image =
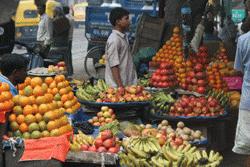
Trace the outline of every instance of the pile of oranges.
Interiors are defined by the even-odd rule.
[[[212,64],[211,62],[209,66],[207,66],[207,72],[208,82],[209,86],[217,90],[222,90],[226,91],[227,89],[227,83],[223,80],[223,76],[224,77],[220,71],[220,70],[224,68],[224,64],[219,62],[213,62]]]
[[[80,105],[77,101],[68,82],[63,75],[58,75],[53,78],[52,77],[48,77],[43,80],[43,79],[39,77],[29,78],[28,76],[23,84],[18,85],[19,94],[12,99],[15,105],[13,109],[13,113],[9,117],[11,131],[12,131],[10,135],[16,136],[20,136],[24,138],[31,138],[35,139],[43,137],[54,136],[58,136],[66,133],[72,131],[72,128],[68,121],[67,116],[63,113],[68,112],[72,113],[80,107]]]
[[[13,101],[12,100],[12,94],[10,92],[10,88],[8,84],[6,83],[1,83],[0,81],[0,115],[1,113],[0,123],[4,123],[5,121],[5,112],[7,112],[11,111],[14,105]]]
[[[173,30],[173,34],[170,40],[166,41],[166,42],[162,47],[156,54],[152,59],[152,63],[155,64],[163,63],[165,62],[174,64],[175,59],[179,58],[177,57],[182,57],[183,53],[182,52],[182,39],[180,33],[180,29],[177,27],[176,26]]]

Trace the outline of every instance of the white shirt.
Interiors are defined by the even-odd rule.
[[[44,45],[49,45],[51,43],[52,39],[52,31],[53,33],[52,25],[52,21],[48,16],[47,14],[43,14],[41,17],[41,19],[38,25],[37,36],[37,41],[44,42]]]
[[[118,86],[115,81],[112,74],[111,68],[117,66],[119,67],[121,79],[124,86],[133,85],[137,84],[137,76],[131,53],[128,39],[125,34],[122,33],[116,30],[113,30],[108,39],[107,42],[105,51],[106,51],[105,55],[106,63],[105,76],[105,80],[108,85],[112,87],[118,87]]]

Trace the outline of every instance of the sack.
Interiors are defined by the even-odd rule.
[[[29,70],[39,67],[43,67],[44,65],[44,61],[42,57],[38,55],[33,55],[33,53],[30,57],[30,61],[28,66],[28,70]]]

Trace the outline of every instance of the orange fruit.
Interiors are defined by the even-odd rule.
[[[64,108],[68,109],[69,108],[73,105],[73,102],[71,101],[66,101],[64,104]]]
[[[23,133],[28,131],[28,127],[26,123],[22,123],[19,127],[19,130]]]
[[[67,89],[65,88],[63,88],[59,90],[59,93],[61,96],[68,93]]]
[[[4,96],[0,94],[0,102],[4,102],[5,101],[5,97]]]
[[[23,113],[25,116],[29,114],[33,114],[33,110],[34,111],[32,106],[30,105],[26,105],[23,110]]]
[[[11,100],[7,100],[9,101],[5,101],[5,106],[7,109],[7,111],[13,110],[12,109],[14,106],[14,102]]]
[[[44,95],[46,99],[47,103],[52,102],[54,98],[52,94],[48,93]]]
[[[39,104],[38,110],[40,114],[43,114],[47,112],[48,111],[48,107],[47,104],[41,104],[40,106]]]
[[[39,113],[36,113],[35,118],[36,118],[36,122],[38,122],[38,123],[43,120],[43,116]]]
[[[30,124],[34,122],[36,122],[36,117],[34,115],[30,114],[29,113],[26,117],[25,115],[25,120],[24,118],[25,123]]]
[[[26,85],[23,83],[19,84],[18,85],[17,87],[19,91],[24,89]]]
[[[56,125],[55,121],[49,121],[47,125],[47,130],[50,131],[57,128]]]
[[[35,104],[32,105],[33,109],[33,112],[34,114],[39,112],[38,108],[39,107]]]
[[[36,102],[36,98],[33,96],[29,96],[30,102],[30,104],[35,104]]]
[[[38,105],[47,103],[45,102],[47,101],[45,96],[38,96],[36,99],[36,104]]]
[[[13,97],[12,100],[15,104],[18,104],[19,102],[20,95],[17,95]]]
[[[42,87],[38,85],[36,86],[35,87],[33,91],[33,95],[37,97],[38,96],[43,96],[45,92],[42,88]]]
[[[30,77],[26,77],[25,81],[23,82],[27,85],[30,85],[31,83],[31,78]]]
[[[0,94],[3,96],[4,101],[7,100],[12,99],[12,94],[8,91],[4,91]]]
[[[52,94],[55,95],[58,93],[58,88],[53,88],[52,90]]]
[[[59,108],[63,107],[63,102],[61,101],[57,101],[57,104]]]
[[[57,83],[61,82],[65,80],[65,76],[63,75],[59,75],[55,76],[55,79],[54,79]]]
[[[30,104],[30,100],[29,97],[21,96],[20,96],[19,100],[19,104],[23,107],[29,104]]]
[[[63,96],[62,94],[61,100],[64,104],[67,100],[68,102],[68,96],[69,95],[65,94]]]
[[[43,82],[41,78],[39,77],[35,77],[31,79],[30,84],[34,89],[36,86],[41,86]]]
[[[67,93],[72,91],[72,88],[69,86],[66,87]]]
[[[73,112],[72,108],[68,108],[67,107],[66,112],[70,113],[74,113]]]
[[[10,114],[9,119],[10,122],[16,121],[16,115],[14,114]]]
[[[75,97],[73,92],[69,92],[68,95],[68,100],[71,100]]]
[[[21,114],[22,115],[18,115],[16,119],[17,123],[20,124],[24,122],[25,116]]]
[[[45,80],[44,80],[47,85],[49,85],[54,81],[52,77],[46,77]]]
[[[65,82],[59,82],[57,85],[58,90],[59,89],[63,89],[62,88],[66,87],[65,84]]]
[[[47,92],[48,88],[48,85],[45,83],[43,83],[41,87],[44,92]]]
[[[10,87],[8,83],[2,82],[0,86],[0,92],[5,91],[9,91],[10,89]]]
[[[50,89],[56,88],[57,86],[56,82],[54,80],[49,86]]]
[[[65,80],[64,83],[65,86],[69,86],[69,84],[70,86],[69,81]]]

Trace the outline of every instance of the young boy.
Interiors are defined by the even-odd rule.
[[[127,37],[125,33],[128,29],[130,24],[129,16],[129,12],[126,10],[122,8],[118,7],[119,8],[115,8],[111,11],[109,19],[111,24],[113,25],[113,29],[107,41],[105,52],[106,58],[105,80],[108,85],[112,87],[124,87],[129,85],[133,85],[137,83],[137,76],[134,64],[133,63],[133,59],[130,50],[129,42]]]

